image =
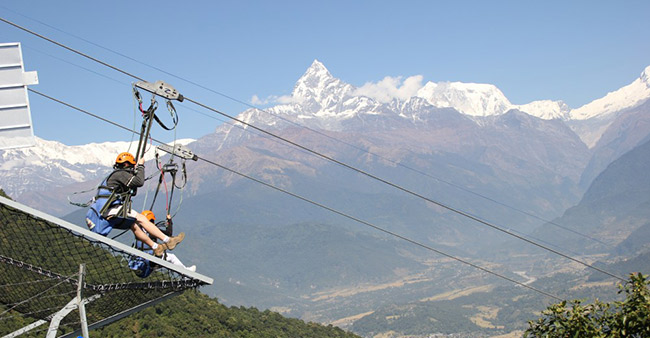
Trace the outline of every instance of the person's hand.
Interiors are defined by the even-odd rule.
[[[145,161],[144,158],[140,158],[138,161],[138,165],[144,165]]]

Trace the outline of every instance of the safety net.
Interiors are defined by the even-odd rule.
[[[212,283],[212,279],[167,262],[105,237],[100,236],[85,229],[4,198],[0,196],[0,338],[35,322],[49,323],[53,316],[77,296],[81,264],[85,264],[85,275],[83,281],[83,297],[87,303],[85,309],[88,324],[108,323],[123,313],[185,290]],[[129,268],[128,261],[139,257],[149,260],[157,269],[146,278],[140,278]],[[78,330],[81,322],[78,310],[74,310],[62,319],[58,327],[57,336]],[[44,330],[48,330],[48,324],[29,331],[29,335],[44,336]]]

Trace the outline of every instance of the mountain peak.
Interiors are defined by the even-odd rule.
[[[556,101],[548,100],[537,100],[539,101],[534,101],[527,104],[512,106],[514,108],[527,113],[530,115],[535,116],[539,118],[549,120],[554,119],[558,119],[569,120],[569,115],[570,109],[567,104],[560,100]]]
[[[639,78],[630,84],[612,92],[601,98],[591,102],[571,111],[571,119],[584,120],[596,117],[601,119],[614,118],[613,114],[620,112],[626,109],[635,107],[650,99],[650,65],[643,70]]]
[[[320,74],[332,77],[328,70],[323,63],[316,59],[314,59],[314,60],[308,69],[307,68],[306,75],[307,73],[316,74]]]
[[[312,64],[297,82],[292,93],[292,96],[295,102],[300,102],[309,106],[307,110],[313,113],[323,109],[331,108],[338,103],[353,90],[352,86],[343,82],[332,76],[325,66],[319,60],[314,60]]]
[[[322,87],[322,85],[336,79],[332,76],[326,67],[319,60],[314,60],[310,67],[306,71],[299,79],[296,84],[293,92],[293,96],[298,97],[303,97],[307,93],[306,89],[311,88],[317,88]]]
[[[439,107],[451,107],[456,109],[462,113],[467,115],[478,116],[498,115],[504,113],[510,108],[511,104],[502,92],[495,86],[491,84],[466,83],[458,82],[449,82],[435,83],[429,82],[417,92],[417,96],[425,99],[434,106]]]
[[[640,79],[641,81],[646,84],[646,86],[650,87],[650,66],[646,67],[642,73],[641,72]]]

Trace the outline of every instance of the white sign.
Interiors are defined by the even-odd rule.
[[[27,93],[27,85],[39,84],[36,71],[28,72],[24,72],[22,53],[20,43],[4,43],[0,45],[0,149],[5,149],[34,146],[35,142]]]

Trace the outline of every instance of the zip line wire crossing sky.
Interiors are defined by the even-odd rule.
[[[465,212],[429,198],[357,168],[282,137],[255,126],[190,98],[185,96],[186,101],[191,102],[201,107],[219,114],[252,128],[258,131],[287,143],[344,167],[377,181],[438,206],[457,214],[523,241],[589,268],[600,272],[621,281],[625,281],[625,279],[555,250],[531,240]],[[7,20],[1,17],[0,20],[17,28],[46,40],[60,47],[98,63],[104,66],[141,81],[145,81],[144,79],[72,48],[62,44]]]
[[[451,255],[427,245],[390,231],[371,223],[360,219],[304,197],[255,178],[232,169],[213,161],[197,155],[198,159],[205,162],[242,177],[308,203],[356,222],[365,225],[389,235],[413,244],[427,250],[441,255],[510,282],[556,300],[561,301],[560,297],[541,290],[524,283],[515,280],[497,272],[491,270],[470,262],[464,259]],[[33,89],[28,89],[34,93],[78,111],[106,122],[124,130],[130,131],[135,133],[136,131],[123,126],[84,110]],[[164,143],[158,140],[152,137],[152,141],[162,144]]]
[[[337,139],[325,134],[307,127],[299,125],[293,122],[276,115],[276,116],[289,123],[294,124],[318,134],[346,145],[392,162],[399,166],[415,172],[469,193],[525,215],[557,227],[605,246],[611,247],[612,245],[601,241],[588,235],[584,234],[545,218],[538,216],[526,211],[500,202],[487,196],[469,190],[442,179],[407,166],[401,163],[393,161],[382,156]],[[91,45],[113,53],[129,60],[153,69],[173,77],[180,79],[198,87],[248,107],[257,109],[268,114],[267,110],[261,109],[243,101],[217,91],[195,82],[176,75],[159,68],[140,61],[125,54],[113,50],[93,42],[78,35],[69,33],[45,22],[22,14],[9,8],[3,7],[8,11],[38,23],[49,28],[73,37]],[[59,43],[34,32],[26,30],[32,34],[58,45],[63,48],[68,48],[63,44]],[[21,26],[11,23],[7,20],[2,20],[16,27],[25,30]],[[139,79],[135,75],[122,72],[125,75]],[[110,65],[104,65],[113,69],[117,68]],[[100,77],[105,75],[95,72]],[[59,59],[63,62],[70,62]],[[84,55],[92,60],[88,55]]]
[[[550,220],[538,216],[526,211],[506,204],[484,195],[475,192],[453,183],[434,176],[401,163],[372,152],[321,132],[292,121],[263,109],[195,82],[169,72],[136,59],[124,54],[115,51],[73,34],[61,30],[39,20],[31,19],[45,26],[76,38],[90,44],[142,65],[191,84],[215,94],[219,95],[233,101],[276,117],[286,122],[304,129],[329,139],[390,162],[396,165],[424,176],[438,181],[473,195],[484,199],[522,214],[544,222],[608,247],[612,247],[612,245],[601,241],[591,236],[579,232]],[[19,28],[66,49],[76,52],[59,43],[34,32],[29,31],[18,25],[11,23],[14,27]],[[239,127],[245,131],[250,132],[248,128],[242,128],[237,124],[232,124],[218,118],[217,120]],[[106,76],[83,67],[75,65],[105,78]],[[135,75],[123,72],[126,76],[138,78]],[[210,116],[193,109],[192,110],[210,118]],[[96,62],[97,60],[86,55],[82,55]],[[110,65],[105,65],[112,69],[117,70],[117,68]],[[57,58],[62,61],[68,63],[67,61]],[[223,115],[225,116],[232,119],[229,115]],[[116,79],[108,78],[114,81]]]
[[[174,74],[131,57],[122,53],[117,52],[76,35],[61,30],[41,21],[31,19],[50,28],[71,36],[90,44],[142,65],[191,84],[205,90],[246,106],[276,117],[288,123],[304,129],[326,138],[353,148],[389,162],[424,176],[438,181],[473,195],[489,201],[522,214],[544,222],[600,244],[612,248],[612,245],[601,241],[591,236],[579,232],[550,220],[541,217],[521,209],[511,206],[489,197],[465,188],[461,186],[411,167],[378,154],[349,143],[298,123],[287,119],[279,115],[271,113],[267,110],[258,107],[195,82]],[[222,122],[238,127],[250,133],[252,131],[237,124],[233,124],[220,119],[216,119]],[[104,75],[86,68],[72,64],[103,77],[108,77]],[[204,114],[196,110],[190,109],[205,116],[215,118],[209,115]],[[63,62],[69,63],[70,62],[57,58]],[[56,58],[55,56],[50,55],[51,57]],[[110,79],[114,81],[118,81],[111,78]],[[126,75],[132,76],[130,73]]]

